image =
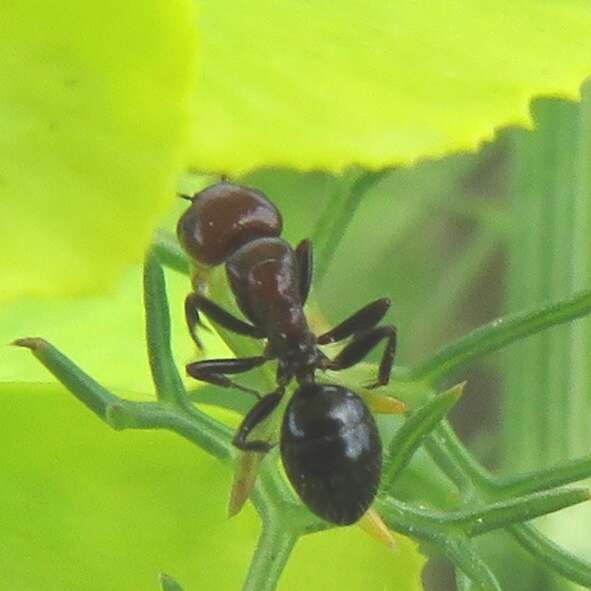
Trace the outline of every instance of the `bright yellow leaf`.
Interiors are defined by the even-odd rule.
[[[334,2],[327,0],[281,2],[266,0],[254,3],[243,0],[202,0],[203,66],[197,100],[197,125],[193,162],[197,169],[241,173],[264,165],[338,171],[354,163],[375,169],[478,147],[481,142],[491,139],[499,127],[511,124],[531,126],[530,99],[538,94],[577,98],[582,80],[591,73],[591,3],[579,0],[501,0],[473,2],[441,0],[427,2],[375,0]]]
[[[0,266],[2,282],[0,296],[5,300],[21,295],[76,294],[109,288],[131,262],[140,260],[156,224],[172,200],[178,175],[184,168],[190,139],[191,103],[195,88],[196,64],[196,37],[194,7],[190,0],[131,2],[73,2],[25,0],[2,5],[2,35],[0,46]]]

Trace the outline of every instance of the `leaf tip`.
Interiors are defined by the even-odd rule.
[[[450,389],[452,395],[455,395],[456,398],[459,398],[464,394],[465,388],[467,384],[467,380],[465,380],[457,384]]]
[[[19,338],[11,342],[10,345],[20,347],[27,348],[34,352],[39,350],[47,345],[47,342],[43,339],[39,337],[27,337],[23,338]]]
[[[160,583],[162,591],[183,591],[181,586],[171,577],[165,573],[161,573],[159,579],[160,577]]]

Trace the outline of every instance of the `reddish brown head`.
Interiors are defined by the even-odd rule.
[[[282,229],[282,219],[278,209],[260,192],[244,186],[223,182],[207,188],[194,196],[190,207],[180,219],[177,228],[178,238],[185,251],[201,265],[212,266],[221,264],[242,245],[257,238],[280,236]]]

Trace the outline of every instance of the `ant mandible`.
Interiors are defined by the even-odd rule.
[[[338,524],[353,523],[361,517],[375,497],[381,472],[381,445],[374,419],[360,397],[345,387],[315,383],[316,370],[343,370],[361,361],[381,342],[386,341],[376,380],[369,388],[386,385],[389,380],[396,347],[396,328],[392,325],[378,326],[390,306],[390,300],[384,297],[369,304],[327,332],[317,336],[309,329],[304,308],[312,284],[313,254],[311,240],[302,240],[294,250],[281,236],[283,223],[280,212],[260,191],[222,181],[190,197],[191,205],[179,220],[177,231],[180,243],[198,268],[225,264],[229,284],[238,306],[248,321],[237,318],[196,290],[185,298],[185,315],[193,341],[201,347],[196,331],[202,313],[221,326],[240,335],[266,340],[264,354],[255,357],[207,360],[187,364],[187,373],[195,379],[223,387],[232,387],[256,394],[259,399],[241,422],[232,443],[241,450],[265,453],[273,446],[267,441],[247,439],[251,431],[277,407],[289,382],[294,378],[298,385],[283,418],[280,443],[282,459],[290,481],[306,505],[321,517]],[[263,397],[228,378],[262,365],[269,360],[277,360],[277,389]],[[334,359],[329,359],[318,347],[352,338]]]

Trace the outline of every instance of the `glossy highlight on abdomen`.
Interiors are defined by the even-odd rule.
[[[374,500],[378,488],[381,470],[381,443],[374,419],[361,399],[348,389],[338,386],[311,384],[302,386],[295,393],[286,410],[282,426],[281,453],[284,466],[290,482],[305,504],[316,514],[326,520],[339,525],[355,523],[366,511]]]

